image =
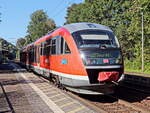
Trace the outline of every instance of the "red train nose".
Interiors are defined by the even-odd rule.
[[[99,72],[98,79],[99,82],[110,81],[117,81],[119,77],[117,76],[119,76],[119,72],[114,71],[112,72]]]

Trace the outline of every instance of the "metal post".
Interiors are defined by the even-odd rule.
[[[143,29],[143,12],[141,13],[142,15],[142,73],[144,70],[144,41],[143,36],[144,38]]]

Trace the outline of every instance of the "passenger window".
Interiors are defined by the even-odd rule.
[[[50,40],[46,40],[46,55],[49,55],[50,53],[50,44],[51,40],[49,39]]]
[[[65,53],[71,53],[71,52],[66,42],[65,43]]]
[[[52,42],[52,48],[51,52],[52,54],[56,54],[56,39],[53,39]]]
[[[45,41],[43,44],[44,48],[43,46],[44,52],[43,50],[43,55],[46,55],[46,47],[47,45]]]
[[[64,46],[63,47],[64,44],[64,40],[62,36],[61,38],[61,54],[63,54]]]
[[[41,50],[40,55],[44,55],[44,50],[43,43],[41,43]]]
[[[51,54],[52,44],[52,40],[50,38],[49,43],[49,54]]]

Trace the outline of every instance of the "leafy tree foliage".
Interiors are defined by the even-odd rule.
[[[74,4],[70,7],[68,8],[67,13],[66,20],[67,20],[65,24],[79,22],[91,22],[106,25],[110,27],[110,28],[114,30],[119,40],[122,47],[123,52],[125,59],[127,59],[131,61],[136,61],[140,62],[141,58],[141,19],[142,17],[141,12],[143,12],[144,16],[144,58],[146,62],[146,63],[150,62],[150,35],[150,1],[148,0],[85,0],[83,3],[79,4]]]
[[[51,19],[49,19],[46,13],[42,10],[38,10],[34,12],[31,16],[31,20],[28,26],[27,34],[28,32],[28,35],[24,38],[27,38],[27,43],[30,43],[41,37],[56,27],[55,22]]]
[[[8,42],[2,38],[0,38],[0,63],[4,62],[9,59],[14,59],[16,56],[16,46],[15,46],[12,44]]]
[[[26,39],[24,38],[19,38],[17,41],[16,46],[19,50],[20,49],[24,46],[25,46],[26,42]]]

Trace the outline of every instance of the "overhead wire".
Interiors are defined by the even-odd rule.
[[[65,1],[66,0],[60,0],[60,2],[52,9],[52,13],[56,11],[58,8],[59,6],[60,8],[61,4],[62,6]]]
[[[55,13],[56,14],[52,16],[55,17],[61,14],[59,13],[62,13],[62,9],[63,10],[68,6],[64,6],[66,7],[63,7],[58,11]],[[68,5],[72,4],[74,0],[72,0],[68,2],[67,5]]]

